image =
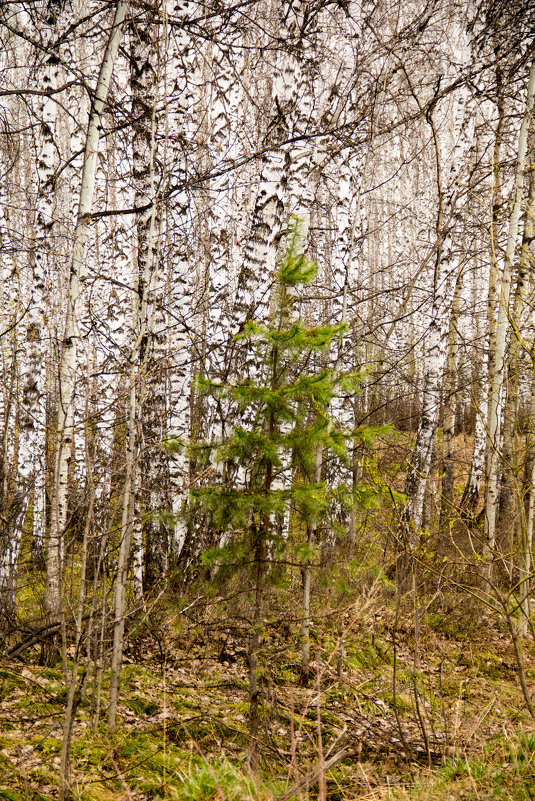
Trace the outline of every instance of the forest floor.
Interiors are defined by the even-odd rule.
[[[535,727],[520,688],[518,666],[505,620],[496,611],[484,611],[471,596],[419,591],[417,608],[411,591],[400,597],[386,576],[342,582],[338,579],[316,587],[310,686],[299,686],[298,587],[296,582],[295,607],[289,606],[288,595],[273,588],[271,611],[264,624],[260,663],[262,692],[258,772],[248,770],[248,682],[245,595],[227,589],[227,597],[217,592],[181,600],[163,599],[131,628],[126,653],[118,727],[113,737],[106,732],[105,710],[95,716],[97,685],[91,665],[78,711],[71,746],[71,796],[86,801],[138,800],[160,798],[182,801],[270,801],[288,799],[421,799],[448,801],[455,799],[535,799]],[[47,668],[38,665],[38,646],[23,653],[22,660],[0,659],[0,799],[11,801],[49,801],[58,795],[58,769],[66,698],[62,666]],[[535,691],[535,647],[527,641],[524,647],[524,671],[529,692]],[[109,677],[104,670],[100,692],[104,707]]]

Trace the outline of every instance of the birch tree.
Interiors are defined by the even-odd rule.
[[[282,44],[277,48],[272,85],[269,122],[266,137],[266,153],[263,159],[252,216],[250,231],[238,280],[237,297],[234,309],[235,332],[250,318],[265,319],[269,310],[270,283],[275,267],[278,244],[283,226],[288,215],[284,213],[286,197],[283,182],[291,156],[284,144],[293,130],[294,121],[298,113],[303,80],[299,57],[306,21],[306,4],[300,0],[282,0],[281,19],[278,41]],[[246,365],[246,369],[253,370],[254,377],[254,365]]]
[[[28,294],[24,273],[26,262],[20,230],[33,231],[33,220],[21,202],[20,192],[25,182],[31,150],[30,143],[24,133],[29,123],[22,104],[16,103],[0,113],[0,254],[1,283],[0,288],[0,374],[1,378],[0,403],[1,454],[0,459],[0,623],[3,630],[9,630],[13,625],[16,608],[18,572],[17,560],[19,555],[21,533],[26,507],[25,493],[17,488],[17,447],[18,365],[21,348],[19,326],[24,320]],[[17,38],[1,28],[2,63],[6,75],[17,74],[23,69],[24,54],[16,46]],[[10,77],[6,81],[9,88],[16,88],[16,80]]]
[[[165,335],[161,313],[163,302],[160,278],[160,248],[159,244],[160,210],[156,191],[157,177],[155,172],[158,155],[156,150],[158,87],[160,72],[159,58],[160,10],[158,2],[144,9],[142,16],[133,19],[131,38],[131,78],[133,127],[134,131],[132,169],[134,185],[134,207],[147,209],[136,214],[136,246],[137,280],[133,332],[140,341],[134,352],[139,365],[140,396],[138,400],[140,408],[138,413],[143,421],[142,441],[145,452],[134,462],[136,494],[147,500],[138,503],[133,525],[134,543],[133,569],[134,575],[134,593],[138,603],[143,603],[143,533],[146,535],[146,560],[152,575],[165,573],[166,550],[165,535],[157,524],[158,514],[164,510],[166,501],[164,487],[165,475],[161,445],[165,429],[162,419],[165,415],[165,379],[162,375],[162,341]],[[143,408],[144,396],[150,396],[150,402]]]
[[[39,71],[44,94],[40,101],[38,110],[39,128],[37,162],[37,195],[35,207],[35,240],[31,255],[32,265],[31,286],[28,310],[24,323],[25,354],[23,359],[19,447],[19,472],[23,485],[26,505],[32,499],[32,514],[35,556],[42,562],[45,542],[45,429],[46,424],[45,397],[46,366],[49,350],[46,338],[47,326],[47,287],[52,269],[52,231],[54,223],[54,195],[51,179],[57,167],[58,146],[55,131],[58,106],[53,93],[58,89],[61,77],[60,57],[52,42],[57,33],[62,4],[59,0],[50,0],[45,4],[42,35],[45,58]]]
[[[90,222],[96,172],[100,123],[110,84],[123,26],[129,3],[118,0],[104,53],[92,103],[88,124],[78,211],[73,243],[67,306],[59,367],[59,386],[60,400],[58,406],[57,437],[49,533],[48,535],[45,598],[45,612],[51,623],[57,620],[61,609],[61,576],[63,556],[63,537],[67,519],[69,484],[69,472],[73,451],[75,388],[77,366],[77,345],[79,334],[77,326],[78,311],[82,300],[83,284],[86,276],[85,265],[85,251]],[[50,662],[55,660],[54,650],[48,649],[44,658]]]
[[[184,446],[190,435],[191,425],[191,401],[194,370],[192,359],[194,353],[196,312],[195,291],[199,277],[191,265],[195,260],[193,243],[194,219],[194,207],[188,183],[195,159],[194,150],[199,128],[196,113],[198,108],[200,77],[199,54],[187,26],[192,10],[187,0],[176,0],[173,5],[175,24],[169,33],[169,43],[165,65],[166,97],[171,97],[166,124],[166,170],[169,182],[174,189],[165,202],[165,233],[164,256],[166,268],[168,324],[167,335],[167,356],[169,368],[167,374],[168,412],[166,442],[169,455],[169,489],[171,504],[174,555],[178,557],[187,544],[188,529],[185,518],[189,481],[189,465]]]
[[[403,514],[416,531],[422,526],[424,497],[431,461],[434,436],[437,426],[447,342],[447,330],[460,254],[456,253],[453,238],[453,222],[459,191],[456,180],[464,164],[470,140],[470,116],[467,106],[467,90],[458,94],[456,100],[456,124],[453,152],[447,176],[443,176],[445,168],[442,152],[444,144],[440,142],[432,111],[427,116],[434,140],[436,160],[438,195],[436,258],[433,282],[433,297],[426,349],[427,362],[423,378],[422,400],[417,437],[411,464],[406,479],[405,490],[408,500]]]
[[[486,473],[485,498],[485,527],[486,551],[489,559],[488,578],[492,579],[492,564],[496,540],[496,522],[498,498],[498,472],[500,463],[501,439],[502,390],[505,372],[505,352],[509,323],[509,304],[512,270],[523,198],[525,165],[530,124],[535,95],[535,62],[533,62],[529,76],[527,91],[526,108],[519,131],[515,175],[514,190],[507,242],[502,270],[500,286],[493,370],[490,383],[488,428],[489,446]]]

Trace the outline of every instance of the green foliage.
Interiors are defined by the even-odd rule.
[[[163,445],[169,453],[181,453],[187,446],[185,441],[179,438],[175,437],[173,438],[169,437],[163,441]]]
[[[283,257],[279,268],[278,279],[281,286],[290,286],[294,287],[300,284],[309,284],[317,274],[317,265],[315,261],[309,259],[300,252],[301,242],[300,221],[298,217],[292,214],[287,239],[287,249]]]
[[[251,352],[255,352],[259,362],[258,377],[253,380],[236,378],[219,383],[202,377],[197,385],[200,393],[213,395],[240,419],[223,440],[195,443],[190,450],[201,469],[216,464],[216,480],[193,489],[190,511],[207,516],[215,532],[228,532],[233,535],[218,555],[211,551],[205,558],[207,562],[220,564],[250,560],[250,545],[247,541],[248,532],[273,542],[277,537],[277,521],[289,507],[294,518],[306,524],[328,519],[333,508],[349,507],[355,502],[364,507],[376,506],[380,494],[373,485],[368,488],[339,485],[334,489],[314,475],[319,454],[328,454],[340,463],[349,463],[347,443],[358,441],[364,449],[372,445],[378,432],[386,433],[387,427],[361,427],[353,431],[342,430],[328,411],[337,395],[357,392],[363,374],[339,374],[320,365],[315,357],[343,335],[347,324],[310,327],[292,318],[293,288],[307,284],[316,276],[317,266],[302,252],[299,220],[292,219],[287,236],[287,248],[279,266],[272,316],[266,324],[250,320],[235,339]],[[292,473],[293,479],[279,480],[282,469]]]

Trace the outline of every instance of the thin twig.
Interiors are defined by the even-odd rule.
[[[286,801],[294,796],[305,786],[310,787],[318,783],[320,776],[320,770],[317,769],[306,774],[289,790],[283,794],[275,798],[275,801]],[[322,775],[336,764],[346,757],[358,756],[358,751],[347,746],[337,752],[329,759],[323,763],[321,773]]]

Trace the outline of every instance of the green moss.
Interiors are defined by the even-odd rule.
[[[422,622],[425,627],[442,635],[447,639],[454,641],[462,641],[473,640],[476,631],[473,621],[469,619],[456,619],[449,614],[439,613],[430,613],[425,615]]]
[[[150,716],[155,714],[160,710],[160,705],[149,699],[144,698],[140,696],[133,696],[129,698],[125,698],[124,704],[139,716]]]
[[[532,791],[534,768],[532,760],[535,755],[535,737],[531,734],[521,736],[512,743],[495,741],[483,754],[476,756],[458,756],[446,759],[442,767],[426,776],[417,777],[410,789],[398,788],[392,790],[388,797],[393,801],[440,801],[445,798],[456,799],[485,799],[485,801],[532,801],[533,797]],[[525,761],[518,756],[522,753],[527,757]]]
[[[24,679],[18,673],[13,670],[1,668],[0,671],[0,679],[4,680],[5,679],[16,681],[20,681],[24,682]]]
[[[0,749],[6,748],[10,746],[14,743],[14,738],[1,735],[0,736]]]
[[[106,742],[101,740],[98,736],[94,737],[92,732],[87,731],[72,742],[70,751],[71,759],[78,767],[87,766],[91,766],[104,767],[109,761],[109,746]]]
[[[29,775],[34,786],[42,786],[51,785],[58,786],[58,777],[57,770],[51,766],[41,765],[41,766],[32,770]]]
[[[508,753],[509,761],[513,763],[521,763],[524,765],[529,765],[535,771],[535,734],[530,732],[519,734],[517,743],[508,744]]]
[[[63,675],[61,670],[53,668],[42,667],[39,671],[40,678],[45,678],[49,680],[54,681],[61,683],[63,682]]]
[[[167,728],[167,733],[171,742],[177,745],[193,741],[205,748],[212,746],[219,748],[221,743],[226,741],[240,748],[246,748],[248,744],[248,735],[246,731],[241,730],[239,721],[229,718],[225,718],[222,712],[217,716],[208,717],[203,714],[184,719],[179,723],[172,723]],[[248,703],[245,708],[248,712]]]
[[[278,684],[286,684],[295,685],[298,680],[298,676],[296,671],[290,667],[280,666],[276,671],[275,675],[272,676],[274,681]]]
[[[393,693],[388,691],[382,691],[381,697],[393,711],[396,707],[398,712],[411,712],[414,708],[414,701],[412,696],[407,693],[401,692],[397,692],[395,698]]]
[[[481,652],[474,655],[474,662],[479,671],[485,676],[491,679],[503,679],[504,675],[504,666],[502,658],[498,654],[487,652]]]
[[[232,708],[236,713],[240,714],[244,714],[248,713],[249,709],[249,701],[239,701],[232,704]]]
[[[26,801],[26,797],[25,794],[16,790],[5,787],[0,787],[0,798],[3,801]]]
[[[47,738],[43,740],[40,740],[36,746],[36,750],[37,750],[44,755],[58,754],[61,750],[62,743],[61,739],[53,738]]]

